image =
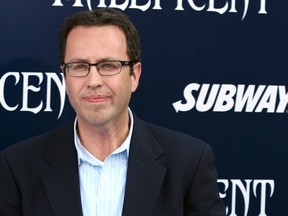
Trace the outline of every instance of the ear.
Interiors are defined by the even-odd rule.
[[[66,94],[68,95],[67,87],[66,80],[67,78],[66,73],[64,69],[64,66],[62,65],[60,66],[61,70],[61,76],[63,74],[64,79],[63,80],[65,87]]]
[[[133,65],[133,74],[129,77],[131,77],[131,91],[134,92],[135,92],[139,84],[140,77],[141,75],[142,67],[141,62],[137,62],[137,63]]]

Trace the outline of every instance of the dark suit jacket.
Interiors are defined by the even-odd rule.
[[[204,216],[225,216],[224,206],[219,197],[217,186],[217,174],[214,164],[214,157],[210,146],[201,141],[189,136],[146,123],[135,117],[135,123],[131,142],[128,166],[126,188],[122,216],[129,216]],[[48,133],[13,146],[0,153],[0,216],[82,216],[77,159],[77,155],[73,139],[73,123]]]

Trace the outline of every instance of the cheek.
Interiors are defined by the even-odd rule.
[[[71,82],[71,80],[66,80],[65,84],[66,86],[66,92],[68,96],[72,96],[75,95],[75,94],[77,91],[78,86],[77,83]]]
[[[106,77],[112,79],[110,80],[107,79],[104,85],[106,87],[115,94],[119,94],[121,91],[121,94],[127,94],[130,90],[131,92],[132,87],[132,83],[131,82],[130,77],[119,77],[121,79],[115,79],[118,77],[113,77]]]

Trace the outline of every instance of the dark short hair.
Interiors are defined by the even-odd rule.
[[[141,54],[140,39],[138,31],[129,19],[125,14],[118,10],[109,8],[101,9],[98,10],[81,12],[73,15],[67,18],[64,23],[60,29],[59,38],[60,62],[62,64],[64,63],[64,59],[66,50],[67,39],[69,34],[71,30],[78,26],[104,26],[113,25],[119,27],[124,33],[126,37],[127,49],[127,54],[131,61],[136,61],[140,60]]]

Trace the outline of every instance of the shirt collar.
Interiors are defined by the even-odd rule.
[[[78,157],[78,166],[80,166],[81,162],[85,161],[91,164],[92,165],[101,166],[105,163],[99,160],[95,157],[88,151],[85,149],[83,145],[82,145],[77,132],[77,116],[74,121],[74,142],[76,149]],[[134,120],[132,112],[129,107],[128,110],[128,111],[130,119],[130,125],[128,135],[122,144],[113,152],[110,154],[117,154],[126,151],[126,155],[128,159],[132,134],[133,130]]]

